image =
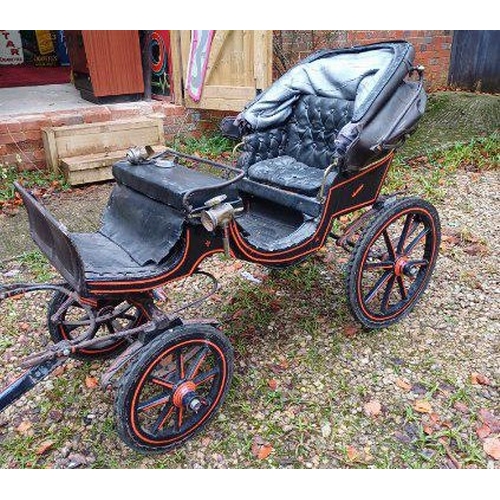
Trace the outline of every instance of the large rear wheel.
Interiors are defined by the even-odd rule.
[[[409,314],[428,285],[435,265],[439,247],[441,234],[439,218],[436,210],[432,204],[419,198],[407,198],[397,200],[382,208],[357,241],[348,266],[346,281],[348,300],[353,315],[367,328],[383,328],[399,321]]]

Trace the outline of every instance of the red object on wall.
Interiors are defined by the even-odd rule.
[[[168,96],[173,97],[172,74],[171,45],[170,42],[170,31],[166,30],[154,30],[151,35],[149,51],[150,53],[151,78],[152,94],[156,97],[163,98]]]

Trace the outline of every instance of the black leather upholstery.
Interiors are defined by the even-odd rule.
[[[231,201],[238,199],[237,190],[231,186],[221,189],[217,189],[210,193],[210,186],[216,186],[221,183],[221,179],[212,175],[179,165],[170,161],[158,161],[138,165],[134,165],[124,160],[113,165],[113,174],[118,183],[122,184],[152,199],[180,210],[184,210],[183,197],[191,189],[207,187],[204,192],[195,194],[188,201],[194,206],[200,206],[211,197],[225,193]]]
[[[314,168],[310,167],[303,163],[299,162],[293,158],[285,155],[255,163],[248,168],[248,177],[254,181],[261,182],[310,196],[315,196],[321,185],[324,173],[323,169]]]
[[[324,171],[332,162],[335,149],[335,139],[339,131],[350,119],[353,107],[353,101],[337,98],[329,98],[311,95],[304,95],[297,101],[293,113],[285,125],[278,128],[254,133],[245,138],[244,152],[240,158],[240,166],[246,169],[248,178],[254,181],[313,197],[317,194],[322,182]]]
[[[289,120],[287,130],[287,137],[286,154],[311,167],[323,169],[332,163],[333,155],[335,151],[335,139],[340,129],[349,122],[352,115],[353,105],[352,101],[336,98],[329,98],[310,95],[305,95],[298,100],[293,114]]]

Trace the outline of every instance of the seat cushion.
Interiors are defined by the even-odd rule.
[[[312,197],[316,195],[321,185],[324,174],[324,170],[312,167],[300,162],[293,158],[287,155],[265,160],[256,163],[250,166],[247,171],[248,177],[252,180],[306,195]]]
[[[113,164],[113,174],[117,182],[130,188],[152,199],[173,207],[179,210],[184,210],[183,198],[186,193],[193,189],[206,188],[206,190],[195,193],[190,197],[189,202],[194,207],[201,206],[207,200],[216,195],[226,194],[230,200],[237,199],[237,191],[232,185],[221,189],[217,187],[224,179],[168,161],[158,161],[137,165],[133,165],[124,160]],[[213,187],[213,192],[209,191]]]

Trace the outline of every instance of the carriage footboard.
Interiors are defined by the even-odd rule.
[[[14,184],[15,188],[22,198],[28,214],[31,237],[51,263],[59,272],[70,286],[75,290],[79,292],[83,292],[85,287],[84,270],[81,258],[65,226],[55,219],[26,189],[16,182]]]

